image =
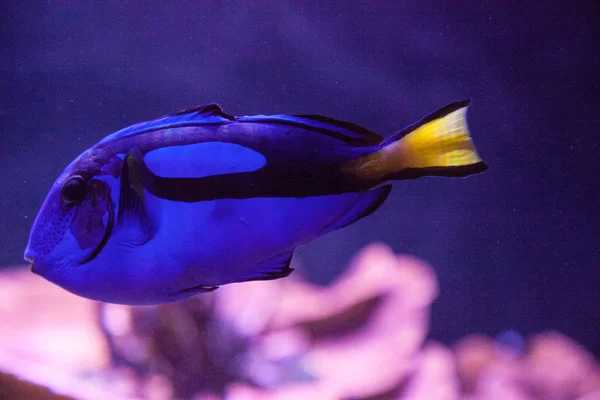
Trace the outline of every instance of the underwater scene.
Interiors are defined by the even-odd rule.
[[[598,154],[600,150],[600,9],[592,2],[521,3],[376,1],[152,1],[62,2],[4,1],[0,7],[1,59],[0,234],[0,399],[172,400],[600,400],[600,273]]]

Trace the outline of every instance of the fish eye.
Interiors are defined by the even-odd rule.
[[[81,176],[76,175],[67,179],[63,185],[61,191],[61,197],[64,202],[69,203],[74,203],[82,200],[86,193],[87,186],[84,180]]]

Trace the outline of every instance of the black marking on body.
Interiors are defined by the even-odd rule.
[[[361,141],[361,145],[375,145],[380,143],[384,139],[381,135],[362,126],[351,122],[339,120],[324,116],[311,114],[304,115],[294,115],[294,116],[306,119],[320,122],[336,126],[348,131],[356,133],[360,136]]]
[[[232,124],[240,125],[264,123],[270,125],[282,125],[318,133],[352,146],[370,146],[380,144],[384,138],[378,134],[357,124],[318,115],[265,115],[236,117],[228,114],[215,104],[191,108],[150,121],[135,124],[116,133],[117,137],[108,142],[102,143],[106,145],[139,136],[143,134],[170,129],[190,127],[213,127]],[[223,120],[210,122],[202,117],[219,117]],[[206,140],[207,141],[218,141],[222,139],[219,135]],[[184,141],[184,143],[174,143],[165,145],[191,144],[195,141]],[[225,139],[223,141],[245,145],[239,141]],[[241,129],[238,134],[242,135],[250,133]],[[154,141],[162,147],[165,144]],[[174,120],[169,123],[169,117]],[[160,120],[165,120],[163,125]],[[150,148],[145,151],[156,149]],[[120,136],[119,132],[124,132]]]
[[[267,160],[267,165],[254,171],[213,175],[197,178],[167,178],[159,176],[153,173],[144,162],[140,151],[135,158],[136,173],[136,181],[133,186],[139,191],[140,186],[158,198],[174,201],[189,202],[209,201],[223,199],[243,199],[259,197],[290,197],[301,198],[363,191],[373,186],[373,182],[364,182],[352,175],[345,173],[335,166],[327,166],[316,164],[311,165],[309,161],[304,160],[304,166],[294,169],[294,160],[287,160],[292,165],[286,165],[286,160],[278,160],[274,162]],[[127,189],[128,185],[124,184],[123,188]]]
[[[141,131],[100,143],[91,149],[89,157],[82,158],[83,169],[92,171],[83,162],[102,165],[118,154],[126,154],[133,148],[138,149],[142,156],[158,148],[219,141],[243,146],[262,154],[267,159],[267,165],[256,171],[233,173],[195,178],[165,178],[155,175],[144,165],[140,165],[143,187],[157,197],[171,201],[193,202],[222,199],[243,199],[257,197],[288,197],[301,198],[364,191],[381,182],[366,182],[342,170],[342,165],[350,159],[359,158],[371,153],[374,149],[364,144],[378,142],[381,136],[349,122],[337,121],[326,117],[311,115],[297,116],[308,120],[339,127],[339,131],[352,129],[361,132],[352,137],[333,130],[309,127],[306,123],[298,124],[288,124],[292,130],[278,135],[279,129],[273,124],[267,124],[263,129],[258,122],[238,122],[214,104],[185,110],[171,116],[177,118],[192,113],[214,113],[228,122],[210,124],[198,122],[156,127]],[[173,128],[172,135],[165,135],[165,130]],[[313,134],[315,129],[323,134]]]
[[[158,197],[167,200],[186,202],[194,202],[223,199],[243,199],[259,197],[290,197],[301,198],[361,191],[369,188],[364,185],[351,186],[347,181],[331,179],[324,174],[305,175],[294,178],[286,179],[285,175],[272,173],[266,170],[210,176],[199,178],[165,178],[157,176],[146,168],[144,175],[144,186],[149,192]],[[367,182],[368,186],[372,186],[372,182]]]
[[[356,124],[327,117],[318,115],[290,115],[288,116],[262,116],[242,118],[240,122],[245,123],[258,123],[275,124],[299,128],[325,135],[348,144],[356,146],[370,146],[380,144],[383,140],[382,136],[368,129]],[[296,121],[284,118],[299,118]],[[316,122],[316,124],[311,124],[311,122]]]

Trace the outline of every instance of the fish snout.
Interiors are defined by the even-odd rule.
[[[31,264],[30,267],[30,271],[37,274],[38,273],[36,270],[36,264],[37,260],[35,256],[29,253],[31,253],[30,251],[26,251],[24,256],[24,260],[27,262]]]
[[[26,257],[25,260],[31,264],[30,267],[30,271],[33,273],[38,274],[38,272],[36,269],[36,264],[37,260]]]

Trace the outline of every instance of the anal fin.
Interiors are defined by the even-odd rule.
[[[257,281],[272,280],[286,277],[292,273],[294,269],[289,267],[293,256],[293,251],[284,253],[255,265],[251,269],[251,274],[243,281]]]
[[[181,295],[188,294],[192,296],[197,294],[213,292],[219,288],[219,286],[214,286],[196,285],[198,286],[194,286],[180,290],[171,294],[176,295]]]
[[[379,208],[387,198],[391,190],[392,186],[388,184],[380,187],[362,192],[356,202],[340,217],[331,224],[325,227],[322,233],[326,233],[343,228],[371,214]]]
[[[169,293],[170,301],[178,301],[186,299],[190,297],[202,294],[209,293],[213,292],[219,288],[219,286],[196,285]]]

